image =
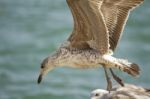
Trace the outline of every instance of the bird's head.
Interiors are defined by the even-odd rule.
[[[53,70],[54,68],[64,66],[66,62],[67,59],[65,58],[66,56],[65,55],[67,54],[68,50],[65,48],[61,48],[61,49],[51,55],[44,59],[41,65],[41,68],[40,73],[38,78],[38,82],[37,80],[38,84],[40,84],[43,78],[48,72]]]
[[[40,74],[39,75],[37,83],[38,81],[38,84],[40,84],[43,78],[47,73],[55,68],[55,64],[54,63],[55,59],[51,56],[50,56],[46,58],[45,58],[42,63],[41,66]]]
[[[108,97],[109,92],[105,90],[99,89],[95,89],[97,90],[92,91],[91,95],[91,99],[108,99],[109,95]]]

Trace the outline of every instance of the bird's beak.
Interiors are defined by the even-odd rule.
[[[37,83],[40,84],[43,78],[43,75],[41,73],[38,78]]]
[[[39,75],[37,82],[39,85],[42,81],[43,77],[45,73],[44,70],[44,68],[42,68]]]
[[[46,70],[45,72],[44,68],[42,68],[39,75],[37,82],[39,84],[40,84],[42,80],[44,75],[46,75]]]
[[[39,75],[37,82],[39,85],[41,83],[43,78],[49,71],[53,70],[53,67],[49,67],[51,68],[42,68]]]

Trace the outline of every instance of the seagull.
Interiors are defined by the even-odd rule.
[[[139,75],[140,74],[140,70],[139,66],[135,63],[129,62],[129,61],[125,59],[121,59],[113,57],[113,53],[115,50],[120,38],[121,38],[122,33],[130,12],[132,10],[141,4],[144,0],[67,0],[68,5],[72,13],[74,22],[74,28],[71,35],[69,37],[59,48],[58,50],[44,59],[41,65],[41,68],[37,83],[40,83],[45,75],[50,71],[57,67],[67,67],[84,69],[95,68],[103,67],[105,72],[107,83],[107,90],[111,91],[112,87],[112,83],[108,73],[108,69],[112,76],[121,86],[124,86],[124,84],[121,78],[120,78],[114,73],[112,69],[115,68],[127,73],[134,77]]]
[[[97,89],[91,92],[91,99],[150,99],[150,89],[148,89],[137,86],[129,84],[125,84],[125,87],[116,86],[116,87],[112,89],[114,90],[109,93],[107,90],[100,89]]]

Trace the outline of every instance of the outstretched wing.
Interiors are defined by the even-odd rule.
[[[141,4],[144,0],[104,0],[104,1],[101,7],[101,10],[104,16],[105,20],[109,33],[109,37],[110,49],[115,50],[115,49],[120,38],[128,17],[130,10],[131,10]]]
[[[109,48],[109,36],[106,25],[104,21],[103,15],[100,9],[103,2],[103,0],[67,0],[69,6],[73,15],[74,21],[74,29],[71,35],[68,40],[70,42],[70,46],[74,48],[93,48],[98,50],[103,54],[107,53]]]

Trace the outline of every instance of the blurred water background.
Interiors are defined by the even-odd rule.
[[[71,14],[65,0],[0,0],[0,99],[89,99],[90,93],[93,90],[99,88],[106,88],[106,83],[103,69],[94,69],[84,70],[65,68],[58,68],[48,74],[41,85],[37,85],[36,81],[38,76],[41,61],[52,52],[56,50],[65,39],[67,39],[71,32],[73,27],[73,23]],[[145,0],[144,4],[137,9],[132,12],[129,18],[127,25],[120,43],[114,55],[121,58],[126,58],[133,62],[140,64],[141,68],[141,76],[138,78],[134,78],[122,72],[116,71],[117,74],[123,78],[125,82],[129,83],[133,83],[139,85],[150,88],[150,24],[150,0]]]

